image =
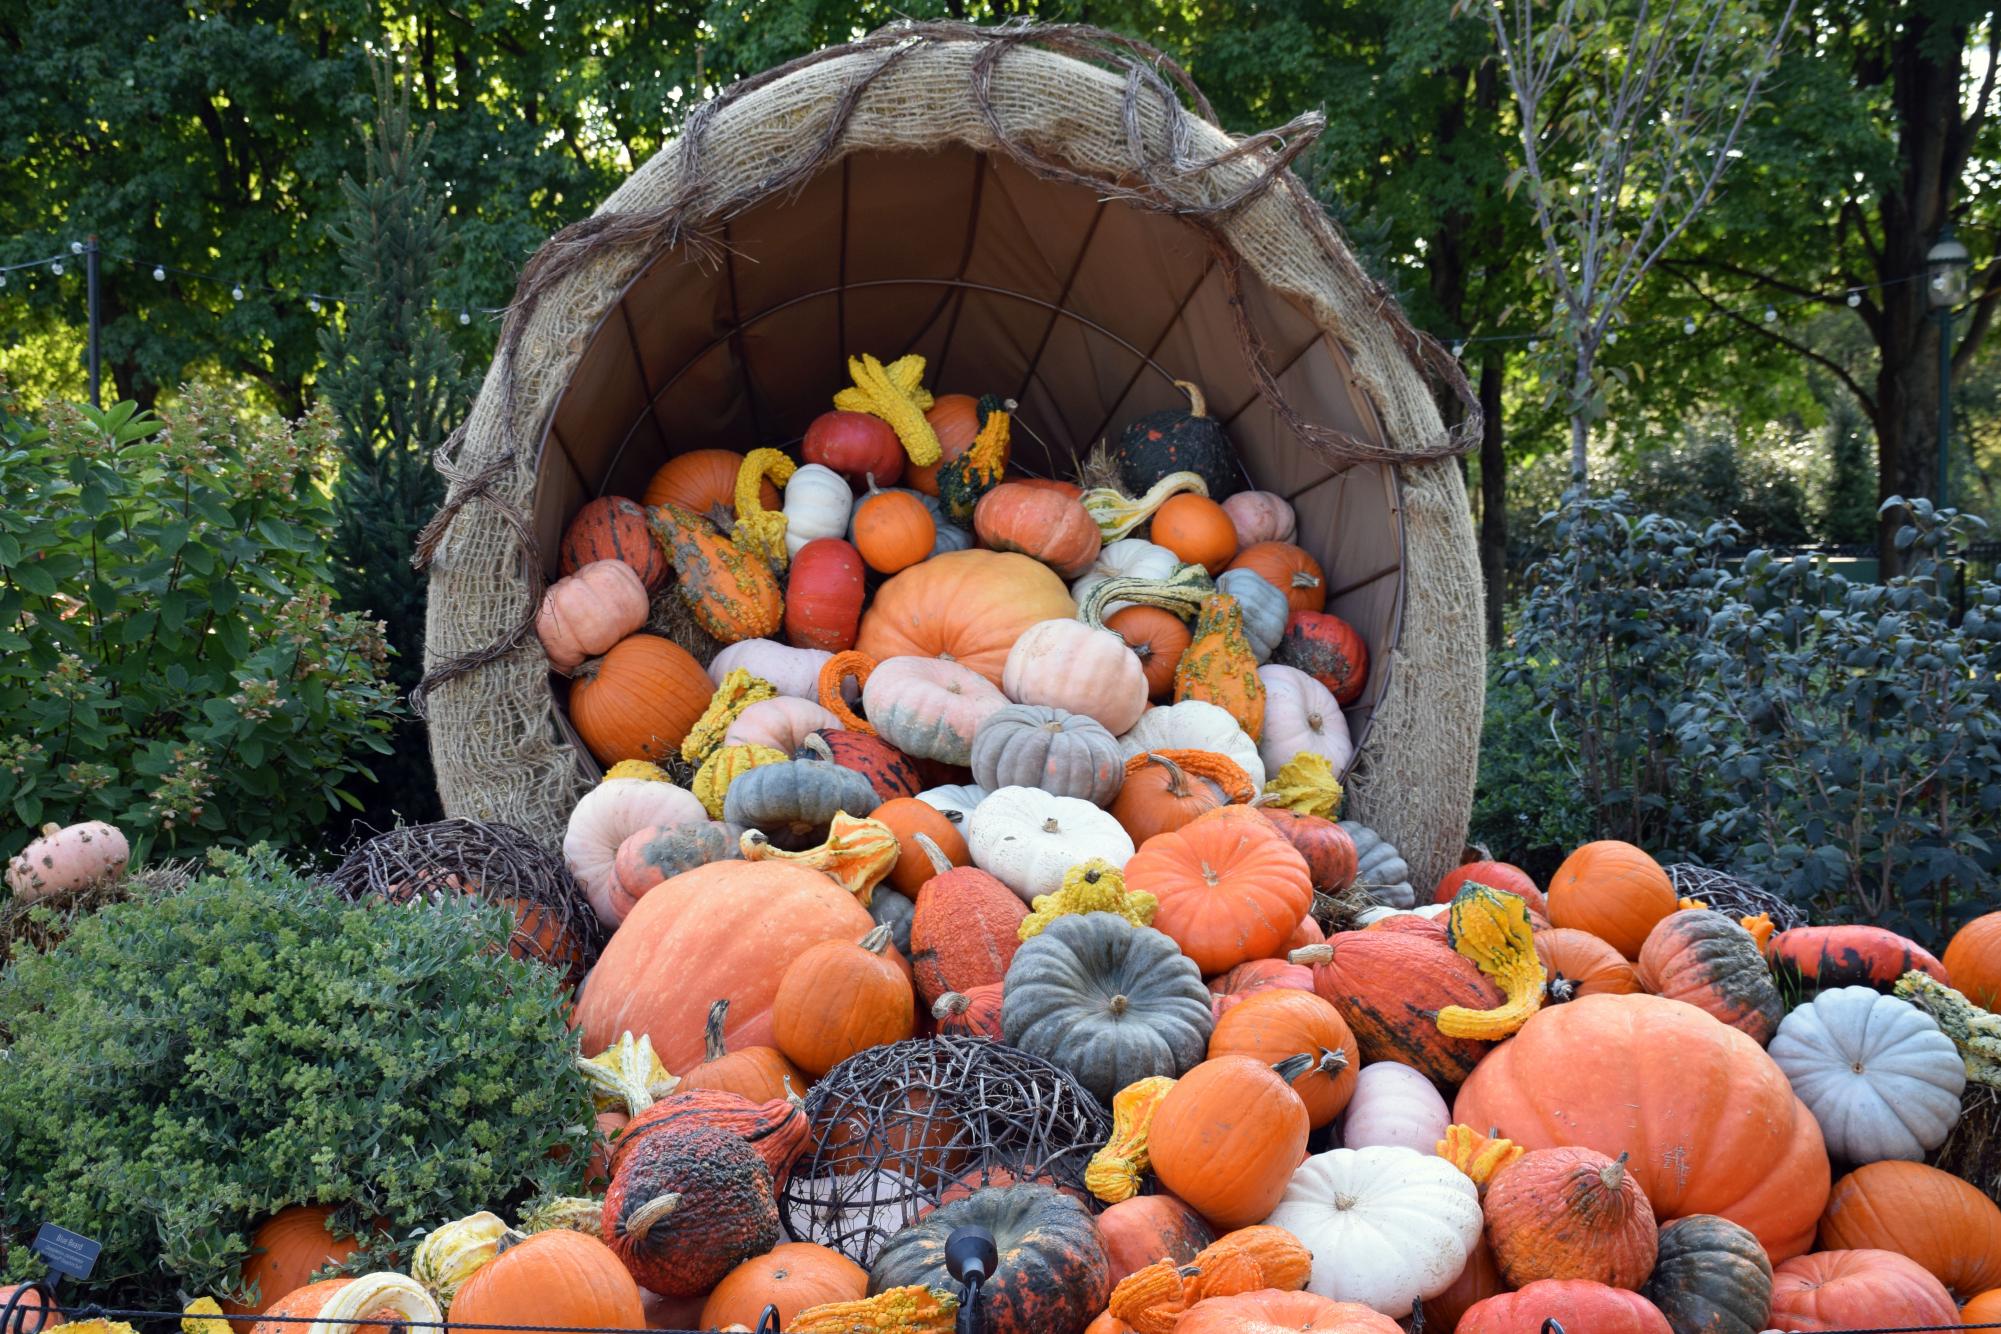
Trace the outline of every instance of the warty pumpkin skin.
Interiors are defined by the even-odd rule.
[[[1285,1194],[1295,1168],[1304,1156],[1311,1125],[1304,1105],[1284,1077],[1267,1064],[1251,1057],[1231,1055],[1203,1062],[1180,1077],[1156,1110],[1149,1132],[1149,1152],[1154,1173],[1163,1186],[1199,1212],[1214,1227],[1227,1231],[1265,1220]]]
[[[940,854],[933,860],[933,875],[919,891],[911,931],[911,962],[918,991],[928,1006],[950,991],[966,992],[983,985],[1001,983],[1020,945],[1018,931],[1030,908],[1007,886],[986,872],[970,866],[951,867]],[[927,858],[933,857],[932,849],[922,849]]]
[[[1693,1215],[1672,1221],[1661,1228],[1654,1270],[1640,1290],[1666,1317],[1675,1334],[1758,1334],[1766,1328],[1772,1300],[1773,1278],[1771,1263],[1754,1235],[1734,1222],[1710,1215]]]
[[[641,632],[618,642],[603,656],[581,665],[569,689],[568,717],[594,757],[605,766],[627,759],[662,760],[678,754],[681,743],[706,708],[713,691],[706,673],[692,655],[664,638]]]
[[[1307,1069],[1290,1082],[1307,1109],[1311,1126],[1316,1129],[1332,1122],[1348,1104],[1356,1086],[1360,1056],[1354,1037],[1336,1009],[1328,1002],[1309,991],[1270,986],[1246,996],[1218,1020],[1208,1043],[1209,1058],[1243,1054],[1273,1065],[1302,1052],[1312,1059]]]
[[[567,1228],[555,1228],[508,1245],[461,1286],[450,1307],[451,1321],[460,1325],[548,1324],[580,1329],[645,1327],[641,1290],[616,1254],[599,1239]]]
[[[779,1240],[780,1230],[771,1175],[756,1152],[738,1136],[714,1127],[688,1126],[626,1141],[617,1156],[604,1207],[602,1232],[606,1242],[642,1285],[665,1296],[695,1296],[708,1292],[740,1262],[768,1250]]]
[[[854,897],[821,873],[782,862],[719,861],[673,878],[647,892],[606,946],[577,1010],[585,1048],[602,1051],[624,1032],[653,1035],[656,1051],[670,1070],[686,1070],[703,1060],[705,1016],[715,999],[730,1000],[728,1042],[734,1047],[773,1046],[770,1008],[780,980],[773,962],[828,939],[856,940],[874,925],[869,913]]]
[[[1221,503],[1246,487],[1241,461],[1219,421],[1208,414],[1206,398],[1195,382],[1175,381],[1177,387],[1190,398],[1188,408],[1175,407],[1146,414],[1125,425],[1112,451],[1123,491],[1132,496],[1143,496],[1153,485],[1174,472],[1189,471],[1202,477],[1209,496]]]
[[[788,1241],[739,1265],[710,1293],[700,1315],[700,1329],[724,1329],[736,1324],[755,1329],[767,1304],[777,1306],[781,1330],[788,1327],[800,1312],[824,1303],[858,1300],[867,1294],[867,1272],[845,1256],[819,1245]]]
[[[1819,1244],[1824,1250],[1877,1248],[1906,1256],[1931,1273],[1954,1294],[1967,1297],[2001,1285],[2001,1207],[1968,1182],[1922,1162],[1884,1161],[1859,1167],[1834,1184],[1819,1224]]]
[[[673,1135],[691,1128],[719,1129],[738,1137],[756,1153],[775,1183],[783,1183],[807,1144],[810,1128],[798,1095],[760,1103],[738,1094],[714,1090],[681,1090],[664,1096],[631,1120],[617,1142],[615,1153],[622,1154],[649,1137],[662,1134]]]
[[[1637,959],[1649,933],[1659,921],[1678,910],[1678,900],[1668,875],[1650,855],[1635,846],[1612,839],[1586,844],[1569,854],[1550,881],[1547,892],[1548,916],[1552,926],[1583,929],[1605,940],[1630,960]]]
[[[1594,994],[1635,994],[1642,990],[1634,965],[1609,944],[1589,932],[1570,928],[1554,927],[1534,933],[1534,945],[1547,973],[1545,1004],[1559,1003]]]
[[[1110,1266],[1110,1282],[1114,1287],[1131,1273],[1164,1258],[1183,1265],[1216,1240],[1216,1233],[1195,1211],[1170,1194],[1138,1195],[1109,1206],[1094,1220]]]
[[[1227,712],[1254,743],[1262,737],[1265,703],[1265,689],[1257,674],[1258,664],[1244,631],[1241,611],[1235,598],[1219,591],[1204,598],[1191,634],[1191,643],[1177,666],[1173,696],[1177,703],[1193,700],[1211,703]]]
[[[1887,993],[1904,973],[1916,969],[1951,985],[1946,967],[1914,941],[1880,927],[1864,925],[1796,927],[1773,935],[1764,952],[1775,974],[1797,991],[1866,985]]]
[[[1279,948],[1311,907],[1313,887],[1305,859],[1270,822],[1248,807],[1223,807],[1172,831],[1149,838],[1123,867],[1128,889],[1154,894],[1160,905],[1153,926],[1174,939],[1205,975],[1219,973],[1249,959],[1267,957]]]
[[[1002,1017],[1005,1042],[1063,1066],[1100,1101],[1108,1102],[1119,1089],[1150,1075],[1176,1076],[1202,1060],[1212,1025],[1209,995],[1196,968],[1165,935],[1151,928],[1136,927],[1109,912],[1057,916],[1043,931],[1020,945],[1005,975]]]
[[[1671,1328],[1662,1313],[1638,1293],[1584,1280],[1541,1280],[1519,1291],[1499,1294],[1474,1304],[1459,1320],[1456,1334],[1543,1334],[1545,1320],[1555,1320],[1569,1334],[1671,1334]]]
[[[1952,937],[1943,956],[1943,964],[1954,988],[1962,992],[1971,1004],[1991,1012],[2001,1012],[2001,912],[1991,912],[1970,920]]]
[[[1540,1279],[1585,1279],[1636,1291],[1654,1269],[1659,1233],[1650,1203],[1623,1161],[1586,1148],[1555,1148],[1531,1151],[1494,1177],[1483,1201],[1487,1235],[1504,1278],[1516,1288]]]
[[[1642,986],[1653,994],[1690,1003],[1763,1045],[1772,1041],[1786,1008],[1758,947],[1747,930],[1722,913],[1701,909],[1674,912],[1654,926],[1640,952],[1637,971]]]
[[[1808,1249],[1827,1190],[1829,1167],[1820,1129],[1765,1051],[1743,1034],[1680,1002],[1650,996],[1601,994],[1543,1008],[1509,1041],[1491,1051],[1457,1093],[1453,1121],[1497,1132],[1531,1150],[1575,1145],[1629,1156],[1628,1165],[1661,1220],[1697,1213],[1719,1214],[1752,1230],[1770,1254],[1786,1259]]]
[[[1412,1066],[1436,1083],[1449,1086],[1463,1082],[1490,1050],[1491,1043],[1471,1038],[1447,1038],[1437,1030],[1437,1011],[1454,1004],[1479,1011],[1501,1005],[1503,993],[1470,961],[1456,954],[1440,935],[1370,930],[1339,933],[1325,944],[1294,951],[1291,960],[1313,966],[1316,993],[1336,1006],[1357,1038],[1364,1063],[1388,1059]]]
[[[1886,1250],[1826,1250],[1789,1259],[1775,1268],[1770,1322],[1774,1328],[1790,1331],[1808,1331],[1957,1325],[1959,1314],[1950,1296],[1932,1275],[1903,1256]]]
[[[783,597],[776,573],[758,553],[740,547],[704,516],[670,503],[650,510],[649,518],[656,536],[676,568],[676,591],[702,629],[724,644],[771,636],[782,624]]]
[[[863,617],[856,647],[879,662],[898,656],[943,657],[974,670],[998,688],[1011,646],[1029,626],[1044,620],[1074,616],[1077,610],[1061,577],[1031,557],[1009,552],[970,550],[943,554],[890,578],[880,587]]]
[[[1074,1199],[1051,1187],[1031,1184],[984,1188],[940,1208],[889,1239],[870,1269],[870,1292],[914,1284],[957,1290],[946,1266],[945,1245],[953,1230],[967,1226],[983,1227],[994,1236],[1000,1262],[981,1288],[990,1334],[1077,1334],[1104,1308],[1110,1292],[1109,1265],[1088,1211]]]

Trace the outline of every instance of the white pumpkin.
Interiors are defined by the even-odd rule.
[[[976,808],[966,837],[974,864],[1008,885],[1024,901],[1056,892],[1069,868],[1095,857],[1121,868],[1136,850],[1130,836],[1114,817],[1086,800],[1049,794],[1037,788],[1010,785],[992,792]]]
[[[846,535],[853,503],[853,492],[848,482],[833,470],[822,465],[809,463],[798,468],[784,488],[783,511],[787,521],[786,542],[789,556],[795,556],[807,542],[820,538],[842,538]]]
[[[959,785],[942,785],[917,793],[918,798],[946,815],[959,829],[962,835],[970,826],[973,813],[988,795],[987,789],[974,784]]]
[[[120,829],[104,822],[92,820],[64,827],[49,823],[42,826],[37,837],[7,865],[5,880],[11,891],[24,902],[75,891],[124,874],[131,856],[128,841]]]
[[[1359,1070],[1355,1086],[1343,1116],[1341,1144],[1346,1148],[1403,1147],[1431,1154],[1451,1123],[1448,1106],[1429,1079],[1413,1068],[1393,1061],[1376,1061]]]
[[[731,670],[741,667],[772,685],[782,696],[818,700],[818,673],[832,655],[829,651],[793,647],[767,639],[749,639],[726,646],[717,653],[706,670],[712,682],[719,685]]]
[[[1128,758],[1146,751],[1173,749],[1204,750],[1224,755],[1243,768],[1255,787],[1263,788],[1267,771],[1255,744],[1227,711],[1206,701],[1190,700],[1150,709],[1119,738],[1123,754]]]
[[[599,783],[579,800],[569,819],[563,843],[564,861],[585,891],[600,920],[609,928],[616,928],[622,919],[613,902],[617,881],[614,862],[619,847],[629,836],[653,825],[672,826],[708,821],[708,812],[692,793],[671,783],[632,778],[616,778]]]
[[[1087,596],[1100,582],[1113,577],[1129,577],[1166,581],[1181,565],[1179,557],[1168,549],[1143,539],[1125,538],[1104,545],[1090,569],[1071,585],[1072,598],[1081,608]],[[1113,601],[1104,607],[1099,615],[1106,617],[1135,604],[1123,601]]]
[[[1376,904],[1396,908],[1412,908],[1416,901],[1416,891],[1410,881],[1408,864],[1398,849],[1370,827],[1351,820],[1338,821],[1341,829],[1349,835],[1357,854],[1357,873],[1353,885],[1366,891]]]
[[[1016,640],[1004,663],[1001,686],[1008,699],[1017,703],[1050,707],[1092,718],[1114,736],[1129,731],[1147,709],[1149,688],[1141,661],[1117,632],[1094,628],[1074,619],[1052,619],[1031,624]]]
[[[1336,774],[1344,772],[1354,753],[1344,713],[1330,691],[1317,679],[1294,667],[1273,664],[1260,667],[1257,674],[1266,691],[1264,726],[1258,750],[1268,772],[1275,772],[1300,752],[1310,752],[1326,759]]]
[[[1400,1146],[1336,1150],[1310,1157],[1294,1172],[1283,1199],[1265,1222],[1291,1231],[1313,1255],[1307,1290],[1333,1300],[1359,1302],[1395,1319],[1409,1316],[1415,1303],[1440,1294],[1459,1277],[1482,1233],[1482,1213],[1474,1181],[1442,1158]]]
[[[790,756],[800,749],[805,737],[815,732],[841,728],[840,719],[829,710],[810,700],[783,695],[750,704],[732,721],[724,737],[724,745],[755,744],[779,750]]]
[[[1218,589],[1237,600],[1246,636],[1256,660],[1262,664],[1270,659],[1284,633],[1291,611],[1287,595],[1260,575],[1249,569],[1228,570],[1215,581]]]
[[[1402,909],[1383,906],[1376,906],[1365,909],[1354,915],[1353,922],[1357,928],[1365,928],[1380,921],[1402,916],[1412,916],[1435,920],[1445,917],[1450,911],[1450,902],[1423,905],[1413,908]]]
[[[1767,1050],[1820,1125],[1831,1156],[1857,1166],[1886,1159],[1919,1160],[1943,1143],[1960,1115],[1967,1072],[1955,1046],[1928,1015],[1906,1001],[1859,985],[1821,991],[1812,1002],[1787,1013]]]

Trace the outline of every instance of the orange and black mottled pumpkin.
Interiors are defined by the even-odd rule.
[[[860,774],[867,779],[881,801],[914,797],[924,787],[912,757],[877,737],[845,729],[826,729],[809,737],[807,746],[797,753],[797,759],[830,759],[837,766]],[[827,755],[820,754],[814,738],[825,744]]]
[[[771,1249],[781,1237],[772,1177],[756,1151],[739,1136],[719,1127],[684,1124],[620,1143],[602,1217],[602,1237],[642,1285],[665,1296],[693,1297],[710,1291],[741,1262]]]
[[[1111,1268],[1110,1281],[1114,1287],[1132,1272],[1165,1258],[1183,1266],[1217,1239],[1214,1230],[1194,1210],[1169,1194],[1135,1196],[1109,1206],[1096,1218],[1096,1225]]]
[[[649,593],[664,585],[671,571],[667,556],[653,536],[644,507],[627,497],[605,496],[588,502],[578,512],[565,531],[559,549],[559,574],[567,576],[594,562],[609,559],[621,560],[633,568]]]
[[[1033,1184],[986,1188],[944,1206],[892,1237],[876,1258],[870,1273],[871,1293],[908,1284],[955,1289],[946,1267],[945,1243],[954,1230],[968,1226],[982,1227],[993,1235],[1000,1263],[981,1289],[989,1334],[1078,1334],[1105,1308],[1110,1292],[1109,1262],[1088,1211],[1078,1201],[1051,1187]]]
[[[1190,406],[1148,413],[1124,427],[1113,452],[1122,488],[1131,496],[1141,496],[1165,476],[1182,470],[1202,476],[1209,497],[1218,502],[1246,488],[1245,477],[1239,459],[1219,421],[1207,414],[1207,403],[1198,385],[1180,380],[1175,384],[1190,397]]]
[[[1949,976],[1941,962],[1912,940],[1883,928],[1866,925],[1797,927],[1774,935],[1766,947],[1766,958],[1780,979],[1808,991],[1858,985],[1889,992],[1899,977],[1915,968],[1945,983]]]
[[[1271,661],[1303,671],[1326,687],[1341,705],[1351,705],[1360,697],[1368,678],[1368,650],[1365,642],[1352,625],[1332,613],[1299,611],[1292,614]]]
[[[1492,1045],[1472,1038],[1448,1038],[1438,1031],[1436,1014],[1451,1004],[1474,1010],[1494,1009],[1503,1003],[1502,991],[1471,962],[1453,951],[1439,934],[1369,930],[1339,934],[1326,943],[1295,952],[1295,960],[1313,965],[1316,993],[1336,1006],[1358,1040],[1363,1063],[1388,1060],[1410,1065],[1438,1084],[1455,1085],[1464,1081]]]
[[[1699,909],[1674,912],[1655,925],[1641,950],[1637,970],[1641,985],[1654,994],[1687,1002],[1747,1034],[1761,1045],[1769,1043],[1785,1013],[1785,1006],[1757,944],[1746,929],[1722,913]]]
[[[660,1099],[633,1119],[619,1140],[620,1157],[655,1134],[671,1135],[692,1127],[719,1129],[736,1135],[757,1153],[775,1182],[783,1182],[808,1142],[809,1125],[801,1105],[797,1100],[774,1100],[760,1104],[740,1094],[713,1089],[676,1092]]]
[[[1673,1220],[1660,1229],[1655,1268],[1640,1291],[1663,1312],[1676,1334],[1757,1334],[1766,1327],[1772,1299],[1773,1279],[1771,1262],[1755,1236],[1742,1226],[1717,1216],[1700,1214]]]

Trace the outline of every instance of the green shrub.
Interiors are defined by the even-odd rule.
[[[1583,798],[1568,759],[1552,735],[1548,720],[1536,710],[1533,694],[1522,684],[1504,684],[1497,670],[1490,673],[1470,837],[1497,858],[1521,867],[1540,883],[1545,883],[1569,850],[1594,837],[1592,812]]]
[[[326,545],[333,514],[326,492],[333,427],[322,413],[293,425],[241,416],[209,391],[190,390],[183,406],[159,421],[125,403],[104,411],[57,404],[37,423],[20,418],[0,393],[0,572],[0,801],[21,824],[0,835],[0,856],[13,854],[41,822],[100,818],[122,825],[139,848],[301,841],[346,798],[342,783],[365,771],[365,756],[381,752],[396,703],[381,675],[386,653],[379,626],[357,615],[332,612]]]
[[[37,1267],[24,1244],[41,1221],[55,1221],[105,1244],[91,1295],[153,1310],[185,1293],[221,1293],[233,1284],[253,1227],[285,1204],[341,1205],[350,1226],[381,1218],[395,1236],[480,1208],[503,1209],[540,1189],[574,1192],[592,1116],[558,986],[547,971],[507,956],[508,914],[461,898],[439,905],[348,904],[261,849],[211,854],[216,870],[180,892],[115,904],[85,919],[49,954],[21,956],[0,978],[0,1246],[10,1278]]]

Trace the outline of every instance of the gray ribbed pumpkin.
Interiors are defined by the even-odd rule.
[[[1768,1323],[1773,1290],[1771,1263],[1755,1235],[1743,1227],[1721,1217],[1697,1214],[1676,1219],[1660,1228],[1655,1268],[1640,1292],[1664,1313],[1675,1334],[1758,1334]]]
[[[764,832],[776,846],[796,851],[819,842],[836,812],[865,817],[881,803],[879,796],[867,776],[825,760],[804,759],[758,766],[735,779],[726,792],[724,814],[727,822]]]
[[[1415,906],[1416,897],[1407,863],[1397,848],[1369,827],[1351,820],[1339,821],[1339,827],[1348,834],[1356,849],[1357,869],[1353,884],[1367,891],[1376,904],[1393,908],[1408,909]]]
[[[997,710],[981,723],[973,741],[970,763],[977,784],[991,791],[1010,786],[1034,787],[1057,796],[1073,797],[1108,807],[1123,785],[1124,755],[1116,738],[1094,718],[1053,707],[1015,704]]]
[[[1107,912],[1060,916],[1018,948],[1004,979],[1002,1026],[1006,1043],[1060,1065],[1103,1102],[1135,1080],[1156,1075],[1178,1076],[1204,1059],[1213,1022],[1210,996],[1198,969],[1169,936]]]
[[[1290,608],[1286,594],[1254,571],[1247,569],[1228,570],[1216,579],[1216,588],[1236,598],[1241,612],[1246,636],[1257,662],[1261,664],[1269,661],[1282,637],[1290,614]]]

